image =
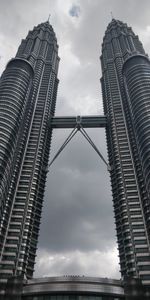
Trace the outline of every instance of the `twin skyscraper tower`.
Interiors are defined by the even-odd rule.
[[[31,279],[33,275],[41,215],[50,146],[53,126],[51,124],[55,111],[58,81],[57,76],[59,62],[57,41],[52,27],[48,21],[39,25],[29,32],[26,39],[22,41],[15,58],[10,61],[1,77],[0,84],[0,278],[2,282],[13,276],[24,276]],[[101,79],[106,126],[107,140],[109,159],[115,218],[120,261],[120,266],[122,278],[127,277],[140,278],[145,285],[150,285],[150,62],[137,35],[133,33],[132,28],[117,20],[113,19],[108,26],[103,40],[101,60],[102,68],[102,79]]]
[[[22,41],[15,58],[9,62],[1,78],[0,89],[0,172],[1,220],[1,246],[0,253],[1,259],[0,278],[8,278],[13,275],[18,275],[25,274],[27,278],[31,278],[33,274],[39,228],[41,213],[47,169],[51,137],[50,117],[54,115],[58,83],[57,74],[59,60],[58,55],[58,48],[56,38],[53,30],[49,23],[47,22],[34,28],[28,35],[26,39]]]

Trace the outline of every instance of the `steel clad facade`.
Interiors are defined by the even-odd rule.
[[[145,128],[143,128],[142,113],[144,118],[147,118],[147,125],[149,117],[148,107],[150,102],[149,93],[149,77],[150,69],[149,62],[141,43],[130,27],[114,18],[108,26],[103,40],[101,61],[102,65],[102,79],[101,79],[103,95],[104,111],[107,117],[107,140],[109,160],[111,167],[111,179],[115,219],[119,252],[121,272],[123,278],[126,276],[140,278],[144,284],[150,284],[150,234],[148,222],[149,206],[150,200],[147,188],[145,184],[145,177],[148,176],[148,171],[150,167],[148,160],[149,156],[143,152],[143,146],[145,142],[144,137],[146,134]],[[142,127],[144,131],[143,137],[141,134]],[[142,171],[145,170],[145,175]]]
[[[8,63],[7,67],[2,76],[0,82],[0,130],[1,134],[0,139],[0,218],[4,210],[4,207],[7,196],[8,188],[16,161],[16,148],[19,147],[19,139],[23,129],[21,125],[26,117],[30,91],[31,89],[34,72],[29,62],[23,59],[13,59]]]
[[[5,176],[6,172],[11,174],[11,179],[6,173],[7,185],[7,189],[3,184],[3,188],[5,195],[5,203],[3,215],[0,225],[1,232],[0,267],[0,277],[2,281],[14,275],[24,275],[29,279],[33,275],[41,214],[45,184],[52,131],[49,121],[51,116],[54,117],[58,82],[57,75],[59,59],[58,56],[58,48],[55,33],[48,21],[39,25],[29,32],[26,39],[22,41],[17,53],[16,58],[9,63],[1,78],[0,87],[0,104],[3,108],[0,107],[1,122],[3,126],[4,137],[6,141],[3,147],[7,156],[8,168],[5,164],[6,159],[2,161],[1,173]],[[4,114],[6,122],[2,123]],[[9,173],[12,165],[13,172]],[[11,113],[7,112],[10,108]],[[7,130],[7,136],[4,134]],[[4,167],[6,170],[4,174]]]
[[[125,63],[123,68],[127,90],[128,100],[132,118],[134,126],[135,134],[137,142],[139,154],[142,163],[142,167],[145,181],[148,191],[150,192],[150,62],[148,58],[144,56],[136,55],[128,59]]]

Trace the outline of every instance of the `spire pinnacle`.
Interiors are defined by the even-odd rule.
[[[113,15],[112,10],[110,13],[112,20],[114,18]]]
[[[47,22],[48,21],[49,23],[50,17],[52,15],[49,14]]]

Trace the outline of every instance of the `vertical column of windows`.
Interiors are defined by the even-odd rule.
[[[116,95],[112,94],[116,92],[116,91],[115,87],[113,92],[111,89],[111,96],[107,93],[108,89],[110,92],[110,88],[111,87],[107,86],[105,91],[106,91],[107,102],[109,98],[110,99],[107,107],[106,106],[107,114],[109,117],[110,115],[111,125],[108,129],[112,131],[109,135],[109,138],[108,138],[110,146],[113,147],[113,151],[109,150],[111,154],[111,160],[110,162],[112,166],[112,163],[115,168],[115,165],[117,169],[113,168],[112,173],[113,196],[114,202],[114,207],[115,215],[117,216],[116,223],[118,235],[120,238],[118,239],[119,245],[119,250],[121,258],[122,265],[122,267],[125,261],[124,248],[122,247],[123,243],[122,244],[123,239],[122,230],[121,231],[122,225],[122,221],[120,216],[120,212],[118,209],[118,196],[119,194],[122,199],[121,193],[122,195],[122,190],[118,191],[118,176],[116,176],[116,174],[120,173],[120,167],[118,163],[118,156],[117,147],[114,146],[118,144],[117,143],[115,131],[115,127],[113,126],[114,122],[114,116],[113,118],[114,111],[113,106],[109,104],[112,102],[112,97]],[[115,77],[112,66],[110,69],[110,63],[109,65],[109,71],[108,73],[112,80],[112,86],[115,82]],[[106,82],[110,82],[108,78],[108,76]],[[110,140],[112,140],[111,144],[110,144]],[[108,147],[109,149],[109,144]]]
[[[120,47],[117,37],[116,37],[112,39],[113,53],[113,55],[114,53],[116,57],[119,53],[120,55]]]
[[[44,101],[44,99],[48,99],[47,100],[45,104],[45,109],[43,127],[41,137],[38,154],[35,167],[35,173],[37,172],[39,174],[38,179],[38,184],[36,190],[35,189],[35,183],[33,184],[32,182],[32,189],[34,197],[33,208],[32,210],[34,215],[34,220],[37,220],[32,223],[32,228],[30,240],[30,244],[28,260],[28,267],[27,271],[30,276],[32,275],[33,271],[34,264],[33,261],[33,257],[35,257],[35,252],[34,247],[37,243],[38,234],[40,218],[41,214],[42,202],[44,191],[45,182],[46,174],[48,159],[50,143],[50,135],[48,139],[48,136],[49,130],[46,125],[49,120],[51,110],[51,106],[53,91],[53,87],[52,87],[54,79],[51,73],[51,77],[49,77],[50,69],[51,69],[49,65],[46,65],[45,68],[41,85],[41,88],[39,96],[39,106],[43,105]],[[49,94],[48,92],[49,89]]]
[[[43,40],[41,43],[40,51],[39,52],[39,56],[43,56],[41,57],[46,58],[47,50],[47,42]]]
[[[24,263],[22,263],[22,259],[18,253],[18,256],[17,269],[19,273],[22,272],[26,272],[27,264],[27,255],[26,255],[29,251],[30,242],[31,238],[31,230],[32,224],[34,221],[34,212],[33,214],[34,207],[33,203],[35,203],[36,193],[36,189],[34,194],[31,185],[32,187],[32,182],[34,178],[38,178],[39,176],[38,172],[39,174],[38,168],[36,168],[36,156],[37,154],[40,135],[40,131],[42,130],[41,126],[43,118],[44,100],[43,103],[39,102],[42,82],[41,82],[38,96],[38,100],[36,106],[33,122],[31,131],[28,143],[28,146],[24,163],[22,171],[22,175],[24,176],[29,175],[28,180],[28,185],[25,187],[27,188],[25,192],[26,194],[26,201],[27,205],[26,208],[26,212],[24,220],[24,224],[22,224],[23,228],[22,229],[21,238],[22,242],[21,242],[23,249],[27,249],[25,251],[19,249],[20,252],[21,250],[21,257],[24,255]],[[39,81],[41,76],[43,63],[41,61],[37,61],[36,69],[37,68],[36,76],[34,84],[35,84],[35,93],[37,93],[37,88],[39,84]],[[30,226],[30,230],[26,231],[28,230],[25,228],[26,224]],[[34,242],[33,248],[35,249],[34,252],[35,254],[36,248],[36,243]],[[20,182],[18,188],[19,194],[20,192],[20,186],[21,188]],[[30,273],[33,273],[33,269],[32,267],[32,272]],[[27,156],[27,161],[26,159]],[[31,160],[32,157],[32,162]],[[29,276],[28,272],[27,273]]]
[[[37,37],[36,36],[34,47],[34,49],[32,50],[35,56],[37,56],[39,54],[40,44],[40,39]]]
[[[113,55],[112,50],[112,45],[109,43],[106,44],[107,60],[108,59],[112,59]]]
[[[25,48],[23,52],[24,57],[25,56],[28,56],[30,54],[34,41],[34,40],[30,38],[30,39],[27,40]]]

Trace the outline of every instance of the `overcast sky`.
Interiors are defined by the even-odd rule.
[[[113,212],[109,175],[104,164],[79,132],[52,166],[48,174],[44,204],[41,222],[41,226],[36,263],[35,276],[72,275],[81,275],[120,278]],[[115,18],[128,23],[139,36],[148,54],[150,47],[150,0],[144,0],[70,0],[0,0],[0,72],[2,72],[8,60],[14,56],[21,41],[34,26],[47,20],[50,12],[51,16],[50,21],[57,36],[59,47],[60,64],[58,76],[60,80],[58,92],[56,115],[80,115],[103,114],[100,82],[101,72],[99,58],[101,51],[102,39],[107,26],[111,19],[111,11]],[[87,131],[107,160],[107,155],[104,129],[93,129]],[[54,130],[51,151],[51,158],[68,135],[70,130]]]

